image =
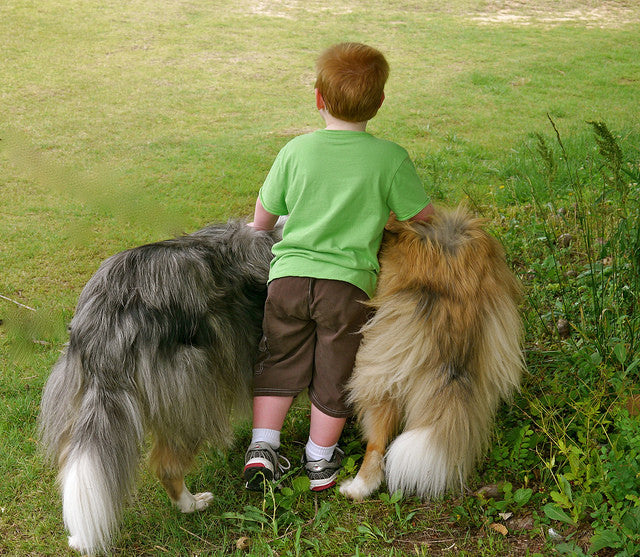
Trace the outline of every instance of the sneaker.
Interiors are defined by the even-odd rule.
[[[306,454],[303,454],[302,462],[304,466],[306,473],[310,480],[310,489],[313,491],[323,491],[336,485],[336,479],[341,468],[341,465],[344,454],[342,450],[336,447],[330,461],[323,459],[316,461],[307,461]]]
[[[246,482],[246,488],[255,491],[263,491],[265,480],[277,480],[281,477],[282,473],[290,468],[290,463],[286,458],[280,455],[269,443],[260,441],[251,444],[247,450],[245,456],[245,466],[243,472],[243,476]]]

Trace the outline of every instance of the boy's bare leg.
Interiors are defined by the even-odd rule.
[[[287,396],[282,397],[276,396],[255,396],[253,400],[253,429],[261,428],[281,431],[287,413],[293,401],[293,397]]]
[[[346,422],[346,418],[335,418],[324,413],[313,404],[311,405],[310,436],[311,440],[316,444],[323,447],[329,447],[337,444],[341,435]]]

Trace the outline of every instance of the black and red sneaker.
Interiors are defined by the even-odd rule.
[[[247,450],[245,456],[245,466],[243,472],[243,476],[245,480],[247,489],[258,491],[263,491],[264,487],[264,481],[278,480],[281,477],[282,473],[290,468],[290,462],[279,454],[268,442],[259,441],[251,444]]]
[[[336,479],[342,466],[341,464],[344,456],[343,451],[336,447],[330,461],[322,459],[317,461],[308,461],[305,454],[303,454],[302,462],[304,466],[306,473],[310,480],[310,489],[317,492],[326,490],[336,485]]]

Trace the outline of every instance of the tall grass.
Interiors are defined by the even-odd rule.
[[[542,466],[529,463],[537,478],[549,491],[550,501],[541,507],[547,519],[566,525],[566,541],[555,549],[574,555],[582,554],[582,547],[594,552],[604,548],[616,549],[616,555],[633,555],[640,550],[640,465],[637,459],[640,436],[638,382],[640,317],[638,310],[640,283],[638,260],[640,245],[640,206],[638,136],[616,137],[603,122],[588,122],[592,130],[591,141],[581,137],[582,151],[564,140],[551,117],[552,137],[535,134],[524,150],[529,160],[510,176],[504,194],[516,209],[527,208],[537,224],[528,230],[536,235],[526,238],[528,257],[519,260],[528,288],[526,319],[528,324],[530,377],[521,405],[528,419],[525,427],[513,424],[516,432],[530,437],[527,447],[535,450]],[[515,237],[524,227],[504,235],[507,245],[511,239],[521,251],[523,239]],[[587,529],[588,544],[579,538]],[[521,204],[526,196],[530,203]]]

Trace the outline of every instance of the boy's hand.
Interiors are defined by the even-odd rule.
[[[388,220],[386,224],[385,225],[385,230],[392,232],[398,232],[399,226],[399,221],[398,221],[394,212],[391,212]]]

